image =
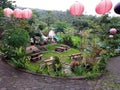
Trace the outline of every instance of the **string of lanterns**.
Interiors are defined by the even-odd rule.
[[[106,14],[107,13],[112,9],[113,5],[111,0],[101,0],[95,8],[95,12],[98,14]],[[81,3],[77,1],[72,5],[71,4],[70,10],[69,10],[71,15],[76,16],[80,16],[84,11],[84,5]],[[120,14],[120,1],[119,3],[115,5],[114,10],[114,11],[116,14]]]
[[[27,19],[32,17],[32,10],[30,9],[24,9],[22,10],[17,8],[16,10],[15,8],[13,12],[13,10],[9,8],[6,8],[2,11],[4,11],[4,13],[7,17],[11,17],[12,13],[16,18],[26,18]]]
[[[26,18],[27,19],[32,17],[32,10],[30,9],[24,9],[22,10],[17,8],[16,10],[15,8],[13,12],[13,10],[9,8],[6,8],[2,11],[4,11],[4,13],[7,17],[11,17],[12,13],[16,18]],[[95,10],[97,14],[106,14],[107,13],[112,9],[113,5],[111,1],[112,0],[101,0],[96,7]],[[71,15],[76,16],[80,16],[84,11],[84,5],[81,3],[77,1],[72,5],[71,4],[70,10],[69,10]],[[116,4],[114,8],[114,11],[116,14],[120,14],[120,2]],[[110,34],[109,37],[109,38],[113,38],[114,36],[113,35],[117,33],[117,30],[115,28],[111,28],[110,31],[111,36]]]
[[[98,4],[95,9],[95,12],[98,14],[106,14],[107,13],[112,9],[113,5],[111,1],[112,0],[101,0]],[[77,1],[72,5],[71,4],[70,10],[69,10],[71,15],[76,16],[80,16],[84,11],[84,5],[81,3]],[[116,32],[118,31],[114,28],[112,28],[108,31],[110,32],[109,38],[111,39],[114,38],[114,34],[118,33]],[[116,4],[114,8],[114,11],[116,14],[120,14],[120,2]]]
[[[18,18],[31,18],[32,16],[32,11],[29,9],[20,10],[22,9],[15,9],[13,12],[13,10],[9,8],[5,8],[4,10],[4,14],[8,17],[10,17],[13,13],[15,17]],[[96,7],[95,10],[97,14],[106,14],[107,13],[112,9],[113,5],[111,0],[101,0]],[[84,11],[84,5],[81,3],[77,1],[72,5],[71,4],[70,10],[69,10],[71,15],[76,16],[80,16]],[[120,1],[119,3],[115,5],[114,10],[114,11],[116,14],[120,14]]]

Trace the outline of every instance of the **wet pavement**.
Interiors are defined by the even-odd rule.
[[[12,67],[1,60],[0,61],[0,90],[120,90],[120,56],[118,57],[111,58],[107,66],[107,68],[109,72],[105,75],[100,78],[101,79],[91,80],[72,80],[66,79],[52,78],[44,76],[41,75],[41,76],[31,74],[23,72],[22,72]]]

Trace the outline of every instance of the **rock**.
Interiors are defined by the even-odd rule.
[[[71,69],[64,69],[63,72],[67,74],[71,74],[72,73]]]
[[[65,64],[64,68],[65,67],[66,68],[62,71],[67,74],[71,74],[72,73],[71,68],[69,64]]]

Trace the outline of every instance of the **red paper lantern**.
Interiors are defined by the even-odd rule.
[[[110,31],[111,34],[116,34],[117,32],[118,31],[114,28],[111,28]]]
[[[5,15],[8,17],[9,17],[13,14],[13,10],[9,8],[6,8],[3,10]]]
[[[82,14],[84,10],[84,5],[83,4],[78,2],[77,0],[70,8],[70,13],[75,16],[78,16]]]
[[[114,36],[113,35],[109,35],[109,37],[111,40]]]
[[[16,18],[23,18],[22,11],[21,9],[15,9],[13,13]]]
[[[29,9],[24,9],[22,13],[23,14],[23,18],[27,18],[27,19],[32,17],[32,11]]]
[[[96,6],[95,10],[97,14],[104,14],[108,12],[112,9],[112,4],[111,0],[103,0]]]

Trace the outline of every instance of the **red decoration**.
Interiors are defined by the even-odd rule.
[[[97,14],[104,14],[108,12],[112,9],[113,4],[112,4],[111,0],[103,0],[96,6],[95,10]]]
[[[20,9],[15,9],[13,13],[16,18],[23,18],[22,14],[22,10]]]
[[[84,10],[84,5],[83,4],[78,2],[77,0],[70,8],[70,13],[75,16],[78,16],[82,14]]]
[[[110,31],[111,34],[116,34],[117,32],[118,31],[114,28],[111,28]]]
[[[114,36],[113,35],[109,35],[109,37],[111,40]]]
[[[13,10],[9,8],[6,8],[3,10],[5,15],[8,17],[9,17],[13,14]]]
[[[32,17],[32,11],[29,9],[24,9],[22,13],[23,14],[23,18],[27,18],[27,19]]]

